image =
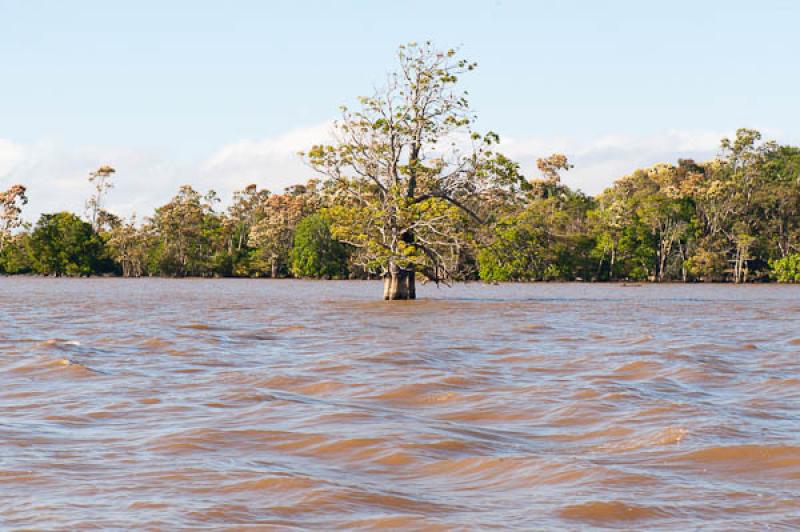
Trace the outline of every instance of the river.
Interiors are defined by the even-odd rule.
[[[726,530],[800,527],[800,286],[562,284],[419,286],[416,302],[383,302],[379,283],[250,280],[62,279],[6,277],[0,285],[0,528],[76,529],[81,528],[157,529],[233,527],[323,529],[575,529],[601,527]]]

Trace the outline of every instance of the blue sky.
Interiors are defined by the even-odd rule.
[[[117,187],[109,197],[109,206],[122,214],[143,213],[166,201],[183,182],[225,193],[254,181],[274,190],[311,176],[293,153],[323,136],[339,105],[371,92],[393,65],[397,44],[430,39],[443,47],[460,46],[464,55],[479,62],[479,69],[464,81],[483,128],[495,130],[506,140],[504,148],[530,171],[536,158],[557,150],[566,152],[577,166],[564,180],[593,194],[636,167],[685,155],[713,157],[719,137],[743,126],[754,127],[783,142],[800,142],[795,125],[800,121],[797,25],[800,21],[800,3],[786,0],[742,1],[474,1],[144,1],[135,2],[0,0],[0,187],[16,181],[30,185],[30,214],[62,208],[80,210],[89,189],[85,174],[106,162],[118,167]]]

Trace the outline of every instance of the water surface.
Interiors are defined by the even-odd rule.
[[[0,278],[0,528],[239,528],[243,527],[467,529],[488,528],[701,528],[711,530],[800,527],[800,286],[634,286],[573,284],[424,286],[417,302],[383,302],[378,283],[244,280],[76,279]]]

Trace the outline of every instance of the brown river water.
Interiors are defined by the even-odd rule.
[[[800,527],[800,286],[653,285],[640,286],[566,284],[423,286],[416,302],[383,302],[379,283],[246,280],[76,279],[0,278],[0,528],[50,529],[488,529],[583,529],[590,528],[739,530]]]

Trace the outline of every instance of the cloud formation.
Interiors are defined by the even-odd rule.
[[[669,131],[661,134],[642,137],[626,135],[608,135],[588,140],[528,138],[520,139],[505,139],[501,145],[501,151],[522,164],[523,172],[527,175],[535,171],[535,162],[537,158],[557,152],[566,154],[575,168],[563,175],[564,182],[572,187],[580,189],[590,194],[597,194],[609,186],[617,179],[639,168],[647,167],[660,162],[675,162],[679,158],[693,158],[700,161],[712,158],[717,154],[720,139],[731,133],[715,131]]]
[[[200,164],[199,170],[201,174],[228,187],[241,187],[250,183],[260,184],[273,191],[279,191],[287,186],[301,182],[314,175],[314,171],[303,163],[298,152],[307,150],[314,144],[330,141],[332,123],[323,123],[302,128],[296,128],[276,137],[257,140],[243,140],[223,146]]]
[[[169,201],[181,185],[189,184],[199,191],[216,190],[224,202],[233,191],[254,183],[273,191],[280,191],[287,186],[314,177],[314,172],[304,164],[298,152],[327,139],[330,123],[296,129],[274,137],[257,140],[242,140],[225,145],[196,162],[187,162],[161,149],[136,150],[116,147],[70,146],[44,142],[27,145],[0,139],[0,188],[4,189],[13,184],[20,183],[28,187],[29,203],[24,212],[26,220],[35,221],[41,213],[63,210],[84,213],[85,200],[92,194],[92,186],[87,180],[89,172],[104,164],[112,165],[117,171],[113,178],[114,186],[108,193],[105,206],[114,213],[125,216],[135,213],[140,217],[150,214],[154,208]]]

